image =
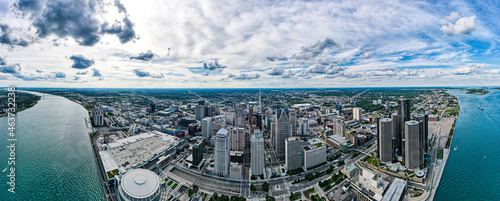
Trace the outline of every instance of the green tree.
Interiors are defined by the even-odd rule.
[[[250,184],[252,185],[250,187],[251,191],[256,191],[257,190],[254,184]]]
[[[266,195],[265,199],[266,197],[266,201],[275,201],[275,198],[268,195]]]
[[[310,181],[314,180],[314,177],[312,173],[309,173],[305,175],[305,179]]]
[[[268,192],[269,190],[269,183],[265,182],[262,184],[262,187],[263,191]]]

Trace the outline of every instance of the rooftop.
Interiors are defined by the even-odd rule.
[[[124,191],[128,194],[136,198],[145,198],[150,196],[155,193],[158,189],[160,185],[160,181],[158,177],[155,173],[149,170],[145,169],[133,169],[125,174],[122,178],[121,182],[121,186]]]

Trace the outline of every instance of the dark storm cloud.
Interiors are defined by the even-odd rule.
[[[72,59],[74,63],[71,67],[73,68],[80,69],[85,69],[91,66],[95,63],[93,59],[88,59],[86,58],[82,55],[74,55],[70,57],[71,61]]]
[[[99,70],[98,70],[94,68],[90,70],[94,71],[93,72],[92,76],[95,77],[102,77],[102,75]]]
[[[117,35],[121,43],[125,43],[135,38],[135,32],[133,28],[133,24],[129,19],[123,6],[119,1],[114,4],[122,15],[122,19],[111,26],[108,26],[108,23],[99,21],[101,15],[103,10],[109,9],[106,4],[99,0],[75,0],[71,1],[63,0],[39,1],[35,0],[20,0],[13,5],[22,15],[29,17],[37,31],[37,36],[43,38],[53,34],[61,38],[68,37],[73,37],[78,44],[85,46],[92,46],[98,42],[104,34],[110,34]]]
[[[16,63],[16,64],[7,65],[7,66],[0,67],[0,73],[13,74],[17,74],[21,71],[21,67],[20,64]]]
[[[130,59],[140,60],[145,61],[149,61],[153,60],[153,59],[155,55],[151,50],[147,50],[149,51],[141,53],[137,56],[131,56]]]
[[[28,39],[20,38],[20,34],[18,34],[14,33],[12,29],[7,25],[3,24],[0,24],[0,44],[3,44],[11,46],[11,47],[16,46],[20,46],[25,47],[32,43],[33,42],[26,40]]]

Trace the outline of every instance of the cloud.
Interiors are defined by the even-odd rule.
[[[227,66],[219,64],[217,59],[212,62],[207,63],[203,63],[203,69],[204,69],[211,71],[221,71],[225,68],[227,67]]]
[[[63,72],[52,72],[49,76],[49,78],[55,79],[58,78],[66,78],[66,74]]]
[[[295,55],[293,57],[297,59],[312,59],[316,57],[322,53],[326,50],[340,49],[340,45],[330,38],[324,38],[323,40],[319,40],[309,46],[305,46],[301,47],[301,51]]]
[[[153,74],[149,72],[142,69],[134,69],[133,71],[136,75],[136,76],[140,77],[144,77],[159,78],[164,78],[163,74]]]
[[[476,29],[474,21],[476,17],[477,16],[473,15],[469,17],[462,17],[461,19],[459,13],[455,12],[453,12],[449,16],[445,18],[440,21],[441,29],[441,30],[444,34],[448,36],[457,35],[461,34],[468,35],[473,31]]]
[[[148,52],[141,53],[137,56],[131,56],[130,59],[140,60],[145,61],[152,61],[155,55],[156,54],[153,54],[151,50],[146,51]]]
[[[273,68],[266,73],[269,75],[274,76],[283,75],[283,74],[285,71],[283,67],[275,67],[277,68]]]
[[[44,71],[40,70],[36,70],[37,73],[42,73]]]
[[[322,74],[326,74],[330,75],[337,74],[346,69],[345,67],[340,67],[336,65],[330,64],[331,65],[315,64],[311,66],[306,70],[307,73]]]
[[[14,31],[11,27],[5,24],[0,24],[0,44],[3,44],[8,45],[12,47],[14,46],[18,46],[25,47],[32,43],[32,39],[25,39],[29,37],[18,31]]]
[[[93,72],[92,76],[95,77],[102,77],[102,75],[98,69],[94,68],[90,70],[94,71]]]
[[[82,55],[74,55],[70,57],[71,61],[72,59],[74,63],[71,67],[73,68],[80,69],[85,69],[95,64],[95,63],[93,59],[88,59],[86,58]]]
[[[6,66],[0,67],[0,73],[11,74],[18,74],[21,70],[21,65],[17,63],[15,64],[8,65]]]
[[[79,71],[75,74],[80,75],[85,75],[89,72],[87,71]]]
[[[284,61],[288,60],[288,57],[284,56],[280,56],[282,55],[278,56],[267,56],[266,59],[273,62],[276,61]]]
[[[53,34],[61,38],[71,37],[79,44],[83,46],[92,46],[98,42],[104,34],[110,34],[117,35],[121,43],[125,43],[135,38],[135,32],[126,12],[123,6],[120,2],[113,4],[120,13],[121,20],[114,19],[115,23],[111,25],[107,22],[102,20],[106,10],[110,9],[110,5],[100,1],[92,0],[76,0],[72,1],[60,0],[43,1],[27,0],[20,0],[14,4],[14,8],[24,16],[28,16],[34,28],[36,28],[36,33],[38,37],[45,38]]]
[[[465,66],[452,70],[450,73],[456,75],[465,75],[478,74],[482,72],[484,68],[488,66],[489,65],[483,64],[464,64]]]
[[[0,56],[0,65],[6,65],[7,63],[5,59],[5,58]]]
[[[250,74],[242,73],[238,75],[229,73],[228,76],[228,78],[231,78],[235,80],[247,80],[256,79],[260,77],[260,75],[258,74]]]

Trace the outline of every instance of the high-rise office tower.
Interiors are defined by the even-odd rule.
[[[261,175],[264,173],[265,161],[265,156],[264,139],[261,134],[259,130],[255,130],[254,133],[253,137],[251,139],[251,162],[250,160],[251,175]]]
[[[93,123],[96,126],[103,126],[104,124],[104,118],[103,118],[104,116],[102,111],[101,108],[97,107],[99,108],[97,108],[93,110],[92,111],[91,115]]]
[[[353,109],[353,119],[359,121],[363,120],[362,119],[362,108],[356,107],[354,108]]]
[[[155,105],[155,104],[153,101],[150,105],[150,109],[151,113],[154,113],[156,108]]]
[[[427,152],[429,147],[428,136],[428,115],[426,114],[417,114],[419,115],[414,115],[415,120],[420,122],[421,120],[423,123],[423,128],[422,132],[423,132],[422,140],[424,151],[425,152]]]
[[[202,119],[201,123],[201,127],[202,137],[204,137],[207,142],[210,138],[212,134],[212,119],[214,119],[210,117],[206,117]]]
[[[205,116],[205,110],[204,105],[196,105],[195,108],[195,112],[196,120],[202,120]]]
[[[379,148],[379,155],[380,161],[385,162],[391,162],[393,159],[393,147],[392,142],[393,132],[394,130],[392,126],[393,126],[392,119],[388,118],[384,118],[379,120],[379,126],[378,124],[379,132],[378,136]]]
[[[402,139],[400,133],[401,133],[400,128],[401,124],[399,123],[400,119],[397,113],[393,113],[395,114],[392,114],[393,134],[393,138],[395,139],[394,148],[395,149],[394,151],[396,155],[402,156],[402,144],[401,146]]]
[[[244,151],[245,145],[245,132],[244,128],[236,128],[234,127],[230,129],[231,137],[231,150],[236,151]]]
[[[421,144],[420,140],[421,138],[420,127],[420,123],[416,121],[412,120],[410,121],[406,121],[405,124],[405,152],[404,150],[405,155],[404,158],[405,162],[405,166],[410,169],[414,169],[422,167],[424,163],[423,158],[421,155],[423,154],[423,149],[421,149]]]
[[[203,141],[199,141],[195,143],[192,148],[192,153],[193,157],[192,162],[193,160],[193,165],[197,165],[202,161],[203,157],[204,144]]]
[[[285,140],[285,164],[287,168],[288,171],[297,169],[302,167],[302,158],[301,160],[302,155],[302,151],[301,140],[295,137],[291,137]]]
[[[292,135],[293,136],[297,135],[297,118],[296,111],[294,110],[290,110],[290,121],[291,125]]]
[[[276,128],[276,135],[275,148],[277,157],[280,161],[285,159],[285,140],[290,137],[291,137],[291,127],[289,115],[286,109],[279,109],[278,111],[277,109]]]
[[[399,132],[395,135],[399,135],[401,142],[400,144],[401,146],[399,150],[401,150],[401,156],[405,157],[407,155],[403,152],[406,152],[404,140],[405,142],[405,122],[411,120],[410,117],[410,100],[405,98],[399,98],[397,102],[398,102],[398,114],[400,127],[399,125]],[[403,164],[405,161],[407,160],[403,160]]]
[[[214,158],[215,166],[215,171],[220,175],[224,175],[229,173],[230,157],[230,137],[227,129],[221,128],[217,133],[215,136],[215,160]]]
[[[339,135],[341,137],[345,139],[346,135],[346,127],[344,123],[339,119],[335,120],[334,121],[334,134]]]

